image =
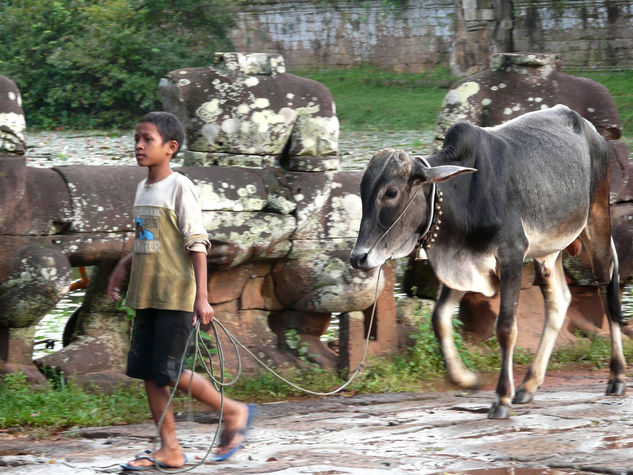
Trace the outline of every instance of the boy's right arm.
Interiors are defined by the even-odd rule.
[[[121,259],[116,265],[109,278],[107,288],[107,296],[113,301],[120,301],[121,297],[120,293],[122,284],[128,275],[132,265],[133,253],[130,253]]]

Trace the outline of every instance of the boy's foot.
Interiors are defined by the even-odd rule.
[[[124,470],[137,471],[141,471],[153,469],[157,466],[164,469],[167,468],[180,468],[188,462],[187,456],[183,453],[181,455],[175,454],[167,459],[161,460],[150,455],[152,451],[144,451],[137,455],[134,460],[130,461],[131,462],[120,464]],[[181,460],[183,462],[179,464],[177,460]]]
[[[234,424],[229,425],[227,424],[221,434],[219,446],[215,449],[213,460],[218,461],[226,460],[241,448],[243,443],[246,439],[246,435],[251,426],[257,411],[257,406],[253,404],[248,404],[237,419]]]

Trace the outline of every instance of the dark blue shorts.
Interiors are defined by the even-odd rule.
[[[126,374],[131,377],[146,380],[153,380],[157,386],[162,386],[175,384],[177,380],[181,363],[185,352],[188,338],[193,328],[193,312],[155,309],[141,309],[136,311],[133,325],[130,349],[128,353],[128,357]]]

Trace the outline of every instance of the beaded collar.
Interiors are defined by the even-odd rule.
[[[441,222],[440,218],[442,215],[441,204],[443,201],[443,192],[438,189],[437,185],[433,182],[428,206],[429,212],[427,223],[417,242],[416,260],[424,260],[428,259],[427,251],[430,249],[432,244],[436,241]],[[430,165],[424,157],[414,157],[421,161],[429,169]]]

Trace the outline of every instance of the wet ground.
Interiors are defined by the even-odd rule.
[[[212,414],[198,413],[193,421],[178,422],[178,433],[190,461],[191,474],[311,474],[315,475],[354,474],[506,474],[523,475],[577,473],[633,474],[633,400],[629,397],[603,397],[606,372],[581,371],[550,373],[544,387],[532,403],[515,407],[513,416],[506,420],[487,420],[486,414],[493,396],[490,384],[481,392],[467,393],[456,391],[340,396],[294,402],[280,402],[260,405],[258,415],[245,447],[229,460],[221,463],[202,462],[217,426]],[[6,434],[0,434],[0,472],[10,474],[67,474],[119,473],[121,464],[140,450],[153,448],[154,426],[147,424],[94,428],[65,433],[54,438],[36,442],[11,438]]]

